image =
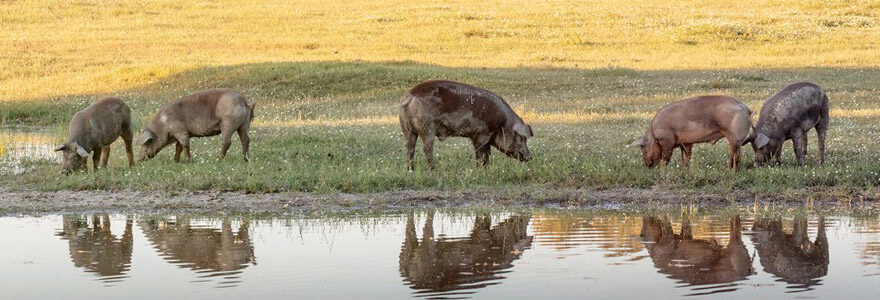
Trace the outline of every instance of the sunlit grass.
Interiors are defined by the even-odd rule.
[[[429,190],[470,190],[503,189],[515,194],[532,190],[630,188],[701,191],[711,193],[746,191],[762,194],[801,194],[827,190],[844,195],[871,189],[880,182],[880,150],[872,146],[874,137],[880,135],[880,125],[874,121],[880,105],[873,91],[880,80],[880,69],[815,68],[771,70],[643,71],[624,69],[575,70],[567,69],[488,69],[450,68],[409,63],[265,63],[202,69],[182,73],[118,93],[132,107],[135,126],[138,130],[160,105],[184,94],[220,85],[238,89],[257,104],[252,139],[250,163],[243,163],[236,139],[225,162],[217,162],[219,137],[193,139],[193,164],[172,163],[173,148],[167,149],[155,159],[127,169],[121,145],[114,145],[109,170],[81,176],[58,176],[59,165],[44,159],[26,163],[26,174],[3,178],[3,185],[43,189],[220,190],[264,192],[293,191],[325,193],[348,192],[379,192],[406,189]],[[639,150],[625,146],[641,135],[656,110],[667,103],[700,94],[727,94],[737,97],[757,112],[763,101],[788,82],[811,80],[826,88],[833,108],[827,144],[827,165],[816,165],[815,133],[810,133],[808,167],[795,167],[790,145],[784,147],[783,167],[748,169],[736,174],[726,168],[727,146],[723,140],[716,145],[696,145],[691,169],[680,168],[677,153],[670,168],[648,169],[641,166]],[[398,102],[409,87],[429,78],[449,78],[481,85],[505,97],[527,122],[533,124],[536,136],[529,143],[536,159],[523,164],[495,152],[487,169],[477,166],[469,140],[455,137],[436,144],[436,153],[439,169],[434,173],[427,172],[422,151],[417,151],[417,171],[406,172],[403,143],[396,115]],[[31,101],[26,105],[0,103],[10,121],[49,125],[49,136],[56,142],[64,140],[69,116],[100,95],[76,95],[49,101]],[[748,146],[743,157],[745,166],[753,156]]]
[[[166,149],[158,158],[127,169],[121,145],[114,145],[109,169],[96,174],[62,177],[52,160],[24,158],[25,174],[0,178],[4,186],[50,190],[79,189],[290,191],[329,193],[421,189],[425,190],[627,188],[716,192],[745,191],[768,194],[830,190],[847,196],[880,184],[880,150],[872,146],[880,132],[877,84],[880,80],[879,1],[560,1],[513,1],[421,3],[407,1],[293,2],[53,1],[6,1],[0,7],[0,79],[0,120],[4,128],[25,125],[46,127],[52,144],[64,140],[71,115],[104,95],[119,96],[131,106],[137,131],[162,104],[195,91],[219,87],[235,88],[257,104],[249,165],[241,160],[236,139],[226,161],[217,163],[218,137],[193,140],[194,163],[172,164],[173,149]],[[794,81],[813,81],[827,90],[832,106],[826,166],[816,166],[815,135],[811,133],[807,167],[794,167],[790,146],[784,146],[784,166],[731,172],[725,167],[727,145],[697,145],[690,171],[679,167],[677,157],[668,169],[644,169],[637,150],[625,146],[643,134],[649,119],[662,105],[698,94],[727,94],[742,100],[757,113],[764,99]],[[536,131],[530,146],[536,158],[524,165],[495,152],[487,169],[477,166],[469,141],[455,138],[437,143],[438,172],[426,172],[421,151],[417,154],[417,171],[407,173],[396,113],[402,94],[419,81],[443,77],[482,86],[503,96]],[[0,152],[9,152],[15,142],[7,142]],[[743,161],[753,159],[747,149]]]
[[[445,1],[441,3],[424,3],[400,0],[380,1],[207,1],[70,1],[33,0],[27,1],[5,1],[0,8],[0,66],[0,101],[45,99],[51,97],[76,94],[109,93],[141,85],[187,70],[244,63],[324,61],[367,62],[406,61],[457,67],[500,67],[625,68],[647,70],[698,69],[791,68],[822,66],[851,67],[876,67],[880,62],[879,2],[875,0],[847,1],[797,1],[793,0],[633,1],[600,0],[590,1]]]

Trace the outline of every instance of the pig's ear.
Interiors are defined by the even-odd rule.
[[[629,147],[642,146],[646,145],[647,143],[646,139],[644,137],[640,137],[642,138],[637,139],[629,145]]]
[[[762,133],[758,133],[756,137],[754,143],[755,147],[759,149],[766,145],[769,141],[769,137]]]
[[[56,151],[62,151],[66,149],[67,149],[67,145],[66,144],[62,144],[58,146],[53,150]]]
[[[88,150],[87,152],[84,148],[77,144],[74,144],[74,146],[78,155],[84,158],[88,157],[89,155]]]
[[[526,137],[528,138],[533,136],[532,133],[530,126],[524,123],[520,122],[514,125],[512,129],[517,134],[521,136]]]
[[[147,143],[153,139],[154,137],[153,133],[149,131],[144,131],[138,138],[136,142],[137,144],[142,145],[146,144]]]

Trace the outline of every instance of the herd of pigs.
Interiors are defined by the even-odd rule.
[[[772,161],[779,165],[783,141],[791,139],[798,165],[803,165],[807,146],[807,132],[812,128],[816,129],[818,140],[819,164],[824,163],[824,142],[829,120],[829,104],[825,92],[814,83],[801,82],[788,85],[764,102],[756,126],[751,123],[752,110],[733,97],[712,95],[689,98],[663,106],[651,121],[644,135],[629,146],[641,146],[644,166],[653,167],[660,163],[668,164],[675,148],[680,148],[683,166],[688,166],[694,143],[713,143],[726,137],[729,147],[728,168],[739,170],[742,146],[751,143],[754,152],[756,166]],[[443,140],[449,136],[471,138],[477,160],[483,165],[487,165],[492,147],[523,162],[532,158],[526,143],[534,134],[530,125],[526,124],[500,96],[479,87],[447,80],[431,80],[416,85],[404,97],[398,108],[398,115],[406,146],[408,166],[413,171],[416,141],[421,138],[429,169],[434,170],[433,146],[436,139]],[[182,151],[190,161],[190,138],[222,135],[220,159],[225,157],[233,134],[237,133],[241,142],[243,159],[248,162],[249,137],[248,132],[254,116],[254,104],[235,91],[227,89],[215,89],[192,94],[163,105],[147,124],[135,142],[143,148],[141,160],[152,158],[166,146],[176,143],[175,162],[179,162]],[[130,108],[120,99],[109,97],[100,100],[74,115],[70,122],[68,140],[54,150],[62,152],[62,174],[84,169],[89,155],[93,156],[93,168],[106,167],[111,144],[121,136],[124,142],[129,165],[135,164],[132,149],[133,132]]]

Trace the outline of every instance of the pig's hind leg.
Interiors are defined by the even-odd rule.
[[[123,140],[128,161],[130,167],[134,166],[134,158],[132,146],[132,142],[133,134],[130,127],[126,130],[123,130],[121,136]]]
[[[243,158],[245,162],[249,162],[249,156],[248,158],[250,140],[249,135],[249,124],[244,124],[238,128],[237,132],[241,143],[242,148],[242,152]]]
[[[734,171],[738,171],[741,158],[742,151],[742,146],[743,142],[729,137],[728,139],[729,151],[729,158],[728,167],[734,170]]]
[[[828,124],[828,118],[823,118],[815,128],[817,133],[817,137],[819,157],[819,163],[824,165],[825,155],[825,140]]]
[[[417,141],[418,135],[412,132],[406,132],[405,130],[404,135],[406,145],[408,169],[409,171],[413,171],[415,166],[414,159],[415,149]]]
[[[225,124],[221,124],[221,130],[222,142],[220,156],[219,160],[223,160],[225,158],[227,151],[231,144],[231,137],[235,130],[234,128],[230,128]]]
[[[805,155],[806,139],[806,135],[799,129],[795,129],[792,134],[792,142],[798,166],[803,166],[805,162]]]
[[[680,146],[682,163],[685,168],[689,168],[689,162],[691,157],[692,151],[692,145],[694,144],[682,144]]]
[[[421,136],[423,143],[423,151],[426,157],[428,164],[429,170],[433,171],[435,168],[435,164],[433,155],[433,151],[436,131],[433,126],[429,126]]]

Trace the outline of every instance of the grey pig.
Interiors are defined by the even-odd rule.
[[[133,166],[132,138],[133,132],[131,125],[131,110],[121,99],[109,97],[99,100],[74,115],[69,124],[69,135],[67,141],[54,149],[62,152],[62,174],[68,175],[72,172],[84,169],[89,154],[93,152],[93,169],[97,171],[100,157],[101,168],[106,168],[110,151],[110,145],[121,136],[125,145],[129,166]]]
[[[819,163],[824,165],[825,137],[829,122],[829,107],[827,95],[819,86],[808,82],[800,82],[788,85],[765,102],[761,109],[758,121],[755,127],[755,134],[752,144],[755,155],[755,166],[759,166],[773,159],[776,164],[780,163],[781,150],[783,142],[789,139],[793,140],[793,146],[798,165],[804,165],[807,146],[807,132],[812,128],[816,129],[818,141]]]
[[[179,162],[181,152],[185,152],[187,161],[191,161],[190,146],[190,138],[212,136],[221,134],[222,140],[220,159],[224,158],[231,143],[231,135],[237,132],[242,146],[243,159],[248,162],[249,138],[248,131],[253,117],[255,103],[250,103],[238,92],[228,89],[213,89],[186,96],[164,105],[160,109],[147,125],[142,134],[138,137],[137,144],[141,145],[143,150],[140,160],[151,159],[166,146],[176,142],[175,162]]]

